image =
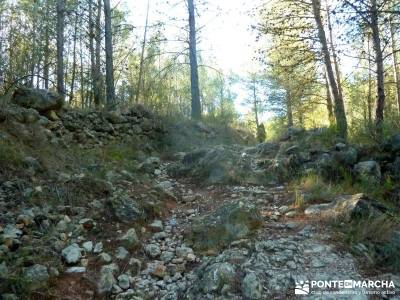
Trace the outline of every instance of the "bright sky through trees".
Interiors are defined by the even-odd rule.
[[[238,0],[220,0],[216,1],[210,1],[205,5],[201,6],[197,20],[200,29],[199,40],[199,50],[205,59],[212,62],[211,66],[222,71],[226,76],[232,72],[241,75],[245,75],[247,71],[252,71],[256,66],[252,60],[256,47],[256,33],[250,29],[251,25],[255,25],[257,20],[250,16],[250,12],[261,3],[259,0],[252,1]],[[186,7],[183,0],[170,1],[166,5],[166,1],[156,0],[151,0],[150,17],[150,23],[156,23],[158,20],[166,22],[172,18],[183,19],[178,23],[183,25],[187,17]],[[141,29],[145,23],[145,16],[147,0],[139,0],[135,1],[125,0],[119,5],[124,5],[130,10],[131,14],[130,20],[137,28],[137,32],[140,34]],[[243,102],[246,92],[242,89],[236,86],[235,91],[238,95],[236,103],[237,108],[242,114],[248,109],[239,104]],[[167,39],[176,40],[179,30],[174,26],[167,26],[166,31]],[[168,46],[171,49],[178,47],[175,42],[170,42]]]

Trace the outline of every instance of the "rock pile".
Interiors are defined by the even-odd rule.
[[[128,138],[137,138],[137,140],[152,141],[162,141],[165,130],[159,120],[151,113],[143,107],[139,105],[127,111],[121,112],[85,111],[62,108],[63,103],[61,97],[55,93],[42,90],[36,90],[24,88],[19,88],[14,93],[11,104],[3,108],[0,114],[0,127],[13,136],[19,138],[24,141],[32,137],[33,134],[45,142],[49,141],[54,144],[68,145],[75,143],[87,147],[93,147],[105,144],[117,140],[125,140]]]

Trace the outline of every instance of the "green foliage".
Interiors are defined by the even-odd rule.
[[[327,183],[323,181],[321,177],[315,174],[309,174],[299,179],[298,184],[301,188],[304,193],[304,198],[307,203],[312,204],[318,203],[329,202],[338,192],[332,183]]]
[[[66,165],[72,165],[68,168],[80,168],[85,169],[97,178],[104,178],[106,171],[114,168],[123,169],[130,171],[135,170],[137,165],[137,161],[141,156],[140,152],[138,148],[139,142],[135,140],[123,143],[111,143],[102,147],[98,147],[90,149],[83,149],[77,146],[72,145],[66,152],[65,161]]]
[[[399,222],[387,215],[383,215],[379,217],[371,219],[363,219],[351,222],[350,224],[336,223],[331,224],[337,239],[345,243],[358,256],[362,256],[367,257],[371,266],[384,267],[396,270],[400,270],[400,260],[397,252],[400,250],[400,242],[398,234],[399,226]]]
[[[381,217],[376,219],[370,220],[362,220],[352,223],[351,226],[346,226],[345,235],[345,242],[351,245],[355,245],[359,243],[363,243],[373,241],[377,243],[382,242],[387,242],[390,238],[396,228],[396,222],[392,219],[386,216]]]
[[[266,134],[267,140],[272,141],[276,141],[283,136],[283,134],[287,132],[287,127],[285,118],[281,117],[274,117],[264,123]]]
[[[400,268],[400,260],[397,254],[400,249],[400,238],[398,234],[399,226],[399,219],[397,216],[397,210],[392,203],[388,202],[383,195],[395,185],[391,180],[386,180],[383,185],[377,186],[353,184],[350,175],[344,177],[344,180],[337,182],[328,182],[316,174],[309,174],[292,182],[291,186],[295,193],[295,206],[301,208],[310,204],[330,202],[339,195],[348,194],[365,193],[374,199],[380,201],[388,210],[388,214],[383,214],[377,218],[353,220],[350,224],[336,221],[329,224],[333,230],[334,236],[338,241],[343,242],[354,251],[355,255],[367,256],[369,262],[372,266],[387,267],[397,270]]]

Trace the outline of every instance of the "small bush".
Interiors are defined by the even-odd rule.
[[[316,175],[311,174],[301,179],[300,185],[303,189],[305,194],[305,202],[312,204],[326,202],[331,200],[335,193],[334,192],[331,183],[325,183],[320,177]]]
[[[396,221],[390,217],[386,215],[382,215],[381,217],[375,219],[369,220],[360,220],[356,222],[352,222],[350,225],[346,226],[345,234],[345,241],[351,245],[361,243],[367,243],[371,241],[375,243],[384,242],[389,241],[393,233],[396,229],[397,225]]]

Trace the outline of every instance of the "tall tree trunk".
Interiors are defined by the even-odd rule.
[[[345,139],[347,138],[347,121],[345,111],[344,103],[339,91],[335,78],[333,70],[324,27],[321,16],[320,7],[321,9],[320,0],[312,0],[312,4],[314,17],[318,30],[318,37],[322,47],[322,52],[330,85],[333,98],[335,105],[335,115],[338,132],[341,137]]]
[[[3,37],[0,37],[0,91],[2,90],[4,83],[4,79],[5,81],[4,75],[5,61],[3,55]],[[3,12],[4,11],[0,10],[0,32],[3,32]]]
[[[396,86],[396,98],[398,106],[398,112],[400,115],[400,78],[398,62],[397,53],[397,47],[395,37],[395,30],[392,19],[390,19],[389,24],[390,27],[391,41],[392,52],[393,62],[394,78]]]
[[[49,78],[50,58],[50,43],[49,30],[48,25],[46,25],[45,34],[44,58],[43,65],[44,88],[47,90],[49,89]]]
[[[368,92],[367,99],[368,119],[368,124],[369,128],[371,128],[372,122],[372,76],[371,55],[371,48],[370,46],[371,36],[369,32],[367,35],[367,45],[368,65]]]
[[[69,103],[71,104],[73,103],[74,95],[74,90],[76,74],[76,50],[78,25],[78,13],[76,13],[75,16],[74,37],[73,35],[73,55],[72,68],[71,81],[69,99]]]
[[[86,89],[85,83],[85,79],[83,67],[84,67],[83,60],[83,34],[81,34],[81,37],[79,41],[80,57],[79,56],[80,62],[79,74],[80,80],[80,92],[81,108],[85,108],[85,87]]]
[[[198,65],[197,58],[197,49],[196,32],[195,15],[195,11],[194,0],[188,0],[189,25],[189,54],[190,66],[191,88],[191,115],[193,119],[201,119],[201,107],[199,87]]]
[[[259,124],[258,107],[257,92],[256,85],[256,81],[255,78],[252,82],[253,92],[253,106],[255,117],[256,128],[258,129],[259,128]]]
[[[148,25],[149,15],[150,4],[150,0],[148,0],[147,3],[147,7],[145,24],[144,31],[143,42],[141,51],[140,62],[138,80],[136,93],[135,98],[135,102],[138,103],[140,95],[140,91],[142,84],[142,79],[144,64],[144,57],[145,49],[147,38]]]
[[[115,92],[113,68],[113,55],[112,32],[112,19],[111,13],[110,0],[104,0],[105,29],[105,40],[106,62],[106,83],[107,105],[107,109],[110,110],[114,108],[115,102]]]
[[[30,41],[31,42],[30,47],[31,47],[29,63],[30,64],[29,73],[30,74],[29,79],[29,87],[34,88],[35,69],[36,65],[37,53],[38,49],[37,32],[36,27],[33,27],[32,31],[30,33],[31,38]]]
[[[293,111],[291,99],[291,95],[289,89],[286,91],[286,95],[285,97],[286,103],[287,117],[288,127],[293,127],[294,124],[293,119]]]
[[[91,88],[91,84],[88,85],[88,91],[87,89],[85,96],[86,94],[85,101],[85,107],[87,107],[87,108],[91,107],[92,103],[93,96],[93,92]],[[86,71],[86,78],[88,78],[89,83],[90,81],[89,79],[91,75],[91,70],[88,68]]]
[[[378,139],[382,138],[383,123],[384,117],[385,94],[384,87],[384,71],[383,56],[382,52],[380,35],[378,21],[378,6],[376,0],[371,0],[372,7],[371,8],[371,21],[370,25],[372,32],[372,37],[375,54],[375,58],[377,82],[377,95],[376,112],[375,119],[376,131]]]
[[[221,115],[223,119],[225,114],[224,109],[224,86],[222,83],[220,91],[220,117]]]
[[[339,95],[343,100],[343,93],[341,81],[341,76],[338,59],[335,46],[334,44],[333,35],[333,30],[331,21],[330,10],[329,5],[327,0],[326,3],[326,9],[328,25],[330,41],[331,48],[333,61],[336,75],[336,81],[338,88]]]
[[[64,45],[64,24],[65,4],[65,0],[57,0],[57,90],[61,95],[65,95],[64,86],[64,63],[63,59]]]
[[[96,25],[95,39],[96,44],[95,49],[95,76],[96,88],[94,91],[94,97],[95,103],[97,102],[99,107],[103,102],[104,90],[101,69],[101,52],[102,30],[101,26],[102,4],[102,0],[97,0],[97,4]]]
[[[93,11],[93,0],[89,0],[89,15],[88,19],[89,33],[89,46],[90,58],[91,66],[90,70],[91,76],[91,82],[92,94],[94,99],[95,107],[98,108],[100,104],[100,100],[98,96],[98,92],[96,92],[98,88],[97,84],[96,71],[96,56],[94,44],[95,34],[94,30]]]
[[[32,75],[28,76],[30,77],[29,85],[32,89],[34,86],[35,69],[35,57],[33,53],[35,50],[34,51],[33,49],[31,58],[30,73]]]
[[[85,103],[85,88],[84,75],[84,71],[83,54],[83,44],[82,39],[83,41],[83,36],[81,36],[80,43],[80,93],[81,107],[83,110]]]
[[[290,98],[290,94],[286,95],[286,105],[287,115],[288,127],[293,127],[293,113],[292,102]]]
[[[49,24],[45,24],[44,36],[44,40],[43,61],[43,69],[42,67],[43,75],[42,88],[46,89],[46,91],[49,87],[49,78],[50,58],[50,41]],[[48,16],[49,12],[49,1],[47,0],[44,2],[45,8],[45,12]]]
[[[327,100],[327,105],[328,115],[330,126],[334,126],[335,122],[334,118],[333,107],[332,98],[329,84],[327,75],[325,73],[325,81]]]

